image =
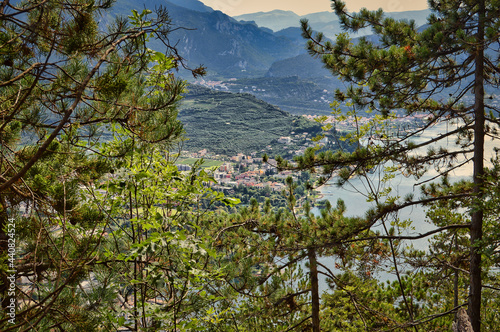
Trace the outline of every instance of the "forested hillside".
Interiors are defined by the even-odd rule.
[[[321,133],[321,125],[298,116],[294,116],[258,99],[250,94],[236,94],[215,91],[205,88],[192,85],[188,87],[189,92],[181,103],[179,118],[184,124],[188,141],[185,142],[185,148],[193,150],[208,149],[212,152],[231,156],[240,153],[249,154],[256,151],[260,157],[266,151],[276,154],[283,145],[277,142],[280,137],[307,132],[311,138]],[[266,147],[270,145],[274,151]]]

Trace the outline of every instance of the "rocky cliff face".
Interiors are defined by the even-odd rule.
[[[175,45],[181,55],[188,61],[188,65],[193,68],[203,64],[208,70],[208,78],[255,77],[264,75],[273,62],[298,55],[305,52],[303,45],[299,46],[286,37],[276,36],[269,29],[259,28],[254,22],[240,22],[219,11],[215,11],[196,0],[118,0],[112,11],[108,13],[101,24],[105,25],[111,23],[116,16],[128,17],[133,9],[140,11],[144,8],[157,8],[162,6],[167,9],[172,20],[173,31],[169,36],[170,45]],[[153,41],[149,43],[150,48],[160,51],[166,48],[163,44]],[[191,77],[190,73],[180,71],[187,78]]]
[[[239,22],[219,11],[209,12],[200,12],[181,7],[167,2],[167,8],[172,18],[174,26],[187,28],[177,30],[171,34],[171,41],[180,50],[191,66],[203,65],[207,67],[209,74],[217,74],[223,77],[251,77],[265,74],[273,62],[303,53],[303,47],[299,47],[287,38],[273,35],[266,30],[258,28],[255,24]]]

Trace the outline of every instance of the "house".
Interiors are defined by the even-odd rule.
[[[178,164],[176,165],[179,171],[191,171],[192,169],[192,167],[188,165],[180,164]]]
[[[283,144],[290,144],[291,142],[291,138],[289,137],[281,137],[278,139],[278,143]]]

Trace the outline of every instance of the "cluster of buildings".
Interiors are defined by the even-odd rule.
[[[235,87],[234,89],[235,83],[227,83],[232,82],[238,80],[235,78],[231,78],[227,80],[229,82],[219,81],[215,81],[207,80],[203,79],[195,81],[194,84],[200,85],[214,90],[221,91],[233,91],[234,93]],[[266,89],[258,87],[254,85],[248,85],[239,89],[240,94],[241,93],[261,92],[266,92]]]
[[[269,187],[272,191],[281,192],[286,186],[283,181],[288,177],[296,178],[300,173],[288,171],[277,172],[277,162],[273,159],[269,159],[267,163],[263,163],[263,158],[255,157],[256,153],[252,155],[247,155],[240,153],[237,156],[225,157],[208,155],[216,160],[221,160],[222,164],[213,173],[214,179],[217,181],[216,188],[226,190],[230,190],[238,186],[252,187],[262,189]],[[191,171],[191,166],[184,164],[177,164],[179,171]],[[200,152],[191,153],[185,152],[183,153],[190,158],[194,158],[200,156]]]
[[[337,130],[344,131],[350,131],[354,130],[358,126],[363,126],[371,123],[375,119],[372,117],[363,117],[359,116],[355,118],[354,116],[348,116],[344,121],[339,121],[337,117],[333,116],[303,115],[306,118],[313,121],[317,118],[325,118],[324,124],[333,124]],[[429,115],[424,113],[417,114],[395,118],[390,121],[392,126],[399,128],[409,129],[413,127],[422,123],[422,121],[429,117]]]

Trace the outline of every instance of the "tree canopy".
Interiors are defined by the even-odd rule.
[[[118,222],[109,207],[99,206],[97,188],[103,176],[118,169],[126,156],[138,149],[138,144],[171,144],[180,138],[183,132],[182,124],[177,119],[176,107],[185,84],[174,75],[175,67],[186,66],[174,47],[169,44],[168,37],[173,28],[166,9],[132,11],[128,17],[118,17],[104,26],[103,14],[112,6],[113,1],[2,1],[0,5],[0,152],[0,252],[2,256],[1,287],[2,306],[5,310],[14,298],[9,288],[8,276],[19,280],[16,289],[17,313],[15,323],[4,311],[0,320],[3,331],[39,329],[95,329],[102,322],[114,326],[126,324],[115,311],[113,321],[109,313],[99,310],[101,303],[117,300],[116,283],[110,286],[108,277],[99,287],[103,293],[88,292],[84,283],[102,277],[100,252],[108,240],[107,236],[115,231],[112,221]],[[163,42],[164,49],[155,51],[148,48],[150,38]],[[15,221],[15,233],[7,234],[7,222]],[[15,249],[7,256],[11,236],[15,236]],[[104,142],[119,138],[121,143],[111,148]],[[203,74],[203,68],[192,69],[193,75]],[[127,246],[118,249],[127,257]],[[141,292],[143,304],[150,298]],[[131,314],[137,327],[137,315]],[[100,315],[92,315],[94,309],[99,311]],[[194,178],[185,181],[194,185]],[[136,234],[133,241],[141,238]]]
[[[479,331],[481,319],[482,261],[483,233],[485,213],[494,213],[482,204],[489,199],[484,195],[491,184],[486,181],[485,160],[485,138],[498,139],[499,110],[495,94],[499,86],[499,12],[498,1],[430,1],[431,14],[425,27],[417,27],[413,21],[385,18],[382,10],[370,11],[363,9],[358,13],[350,13],[344,2],[332,0],[332,7],[339,17],[343,28],[350,33],[366,27],[371,28],[376,38],[372,41],[362,37],[354,44],[347,33],[340,34],[334,43],[325,40],[321,33],[315,35],[306,20],[302,22],[304,36],[308,39],[308,48],[311,54],[320,58],[331,73],[348,83],[347,91],[336,90],[337,102],[349,102],[353,118],[361,116],[365,110],[381,114],[367,126],[358,126],[358,131],[349,138],[354,142],[363,142],[354,153],[315,153],[311,150],[297,160],[300,169],[322,167],[326,177],[337,171],[344,182],[354,175],[364,175],[378,165],[384,165],[386,174],[391,169],[419,179],[424,183],[431,181],[422,177],[434,169],[438,174],[432,178],[447,178],[450,173],[463,166],[473,164],[472,184],[460,191],[434,191],[424,187],[424,196],[401,198],[392,194],[384,201],[380,195],[375,196],[377,207],[367,213],[365,229],[380,221],[385,222],[389,214],[410,206],[470,197],[472,201],[468,208],[470,219],[452,227],[470,227],[470,251],[468,311],[474,331]],[[427,123],[421,128],[396,136],[390,133],[387,120],[400,116],[410,116],[421,112],[429,115]],[[453,123],[452,129],[417,144],[414,139],[441,122]]]
[[[313,211],[307,185],[298,185],[289,178],[282,196],[287,208],[274,208],[269,199],[262,205],[252,197],[245,206],[210,187],[216,180],[196,163],[190,172],[180,172],[175,165],[184,130],[176,111],[186,84],[174,74],[179,65],[189,69],[168,38],[174,28],[165,9],[136,11],[107,23],[104,18],[113,1],[51,0],[30,0],[0,3],[0,261],[1,331],[64,330],[272,331],[279,330],[345,331],[410,330],[440,331],[450,329],[454,313],[471,324],[476,332],[500,325],[498,296],[500,263],[498,219],[500,164],[496,155],[488,162],[485,141],[498,138],[499,38],[500,1],[429,1],[433,13],[423,28],[410,21],[386,18],[381,10],[350,13],[343,1],[331,1],[345,31],[332,43],[302,22],[309,52],[346,83],[348,89],[335,91],[337,102],[332,105],[338,121],[350,118],[356,130],[346,133],[336,152],[312,147],[292,162],[277,156],[278,167],[321,173],[320,185],[336,176],[340,186],[359,179],[366,189],[361,197],[374,204],[363,216],[347,216],[344,201]],[[422,205],[434,229],[422,234],[412,232],[412,220],[402,220],[400,211]],[[391,182],[397,175],[413,179],[422,192],[401,196]],[[393,119],[417,115],[425,119],[422,126],[394,131]],[[348,34],[370,26],[376,38],[351,39]],[[452,173],[473,165],[470,177],[454,181]],[[415,248],[406,241],[430,238],[428,248]],[[376,279],[379,272],[393,272],[394,278],[383,283]],[[149,50],[148,43],[153,38],[162,42],[163,50]],[[13,298],[16,303],[15,320],[7,313]],[[335,108],[342,103],[350,110],[346,115]],[[190,70],[195,76],[205,73],[202,67]],[[425,135],[443,126],[439,135]],[[302,173],[303,181],[311,180],[309,173]],[[333,126],[324,124],[323,131],[333,130]]]

